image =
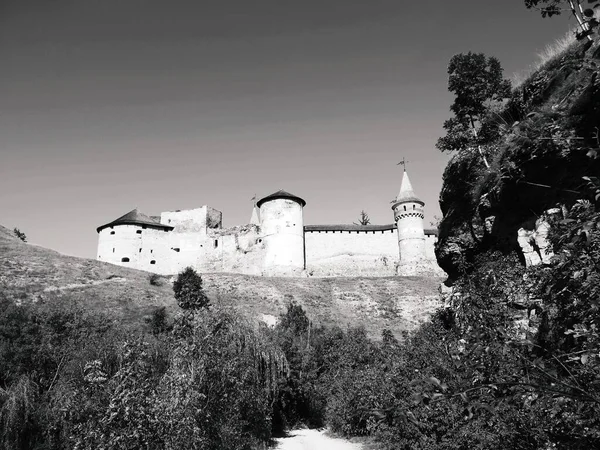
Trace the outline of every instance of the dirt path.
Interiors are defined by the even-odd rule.
[[[274,448],[277,450],[362,450],[361,444],[353,443],[343,439],[334,438],[327,436],[325,430],[311,430],[305,429],[303,430],[295,430],[290,432],[288,437],[275,439],[277,443]]]

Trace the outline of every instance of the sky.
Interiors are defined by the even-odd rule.
[[[447,90],[447,65],[452,55],[472,51],[498,57],[508,78],[529,68],[546,45],[565,34],[574,24],[566,15],[543,20],[537,12],[525,9],[523,0],[430,0],[426,2],[393,0],[0,0],[0,224],[26,232],[29,242],[75,256],[95,258],[97,242],[96,228],[136,208],[148,215],[209,205],[223,212],[224,227],[249,223],[254,195],[260,198],[282,188],[305,199],[304,224],[354,223],[363,209],[375,224],[393,223],[390,201],[398,194],[403,169],[396,163],[406,158],[412,186],[426,204],[426,227],[440,215],[438,201],[444,167],[450,157],[434,148],[454,97]]]

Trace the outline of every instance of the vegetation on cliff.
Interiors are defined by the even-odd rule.
[[[452,286],[443,317],[449,333],[443,337],[452,368],[448,377],[438,376],[418,395],[433,410],[463,403],[464,420],[472,424],[462,426],[468,448],[500,448],[503,439],[507,448],[597,448],[600,444],[600,291],[599,284],[600,232],[599,219],[600,81],[598,77],[600,52],[596,36],[598,24],[591,11],[580,9],[584,18],[575,43],[543,65],[519,86],[515,87],[501,107],[482,117],[483,124],[498,133],[480,146],[484,156],[490,161],[489,168],[477,153],[469,152],[466,145],[455,154],[445,172],[440,201],[444,216],[436,251],[440,265],[451,276],[447,283]],[[541,265],[527,267],[517,237],[519,230],[535,231],[541,220],[548,225],[550,246]],[[562,2],[578,8],[579,2],[544,1],[525,3],[542,6],[542,14],[554,15]]]

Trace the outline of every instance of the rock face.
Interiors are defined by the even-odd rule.
[[[524,228],[520,228],[517,233],[517,241],[519,245],[527,267],[542,264],[549,264],[554,253],[548,237],[551,227],[549,220],[556,220],[560,215],[562,211],[558,208],[552,208],[544,213],[535,223],[535,230],[531,231]]]
[[[589,150],[597,148],[597,127],[600,122],[600,83],[596,76],[594,49],[587,49],[580,42],[562,55],[547,63],[512,93],[511,97],[499,114],[499,138],[483,148],[491,167],[486,167],[477,151],[461,151],[454,155],[446,169],[439,201],[444,218],[440,223],[436,254],[439,265],[454,281],[473,265],[476,256],[494,249],[506,254],[517,253],[524,266],[550,263],[553,255],[549,235],[554,220],[561,220],[560,208],[572,206],[578,199],[593,198],[590,192],[585,192],[583,178],[600,172],[600,160],[596,151]]]

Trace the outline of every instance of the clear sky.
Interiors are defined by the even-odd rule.
[[[0,0],[0,224],[26,232],[30,242],[73,255],[94,258],[97,241],[95,228],[137,207],[151,216],[162,211],[192,208],[207,204],[223,212],[225,227],[249,222],[254,193],[260,198],[282,188],[306,199],[306,224],[353,223],[363,208],[377,224],[394,222],[389,202],[399,192],[401,169],[395,164],[404,157],[410,161],[408,168],[415,192],[426,202],[426,226],[439,213],[438,200],[443,169],[449,157],[434,148],[453,97],[447,91],[447,63],[454,54],[472,51],[499,57],[508,77],[529,67],[546,44],[563,35],[574,23],[566,16],[546,20],[524,7],[523,0],[201,0]]]

